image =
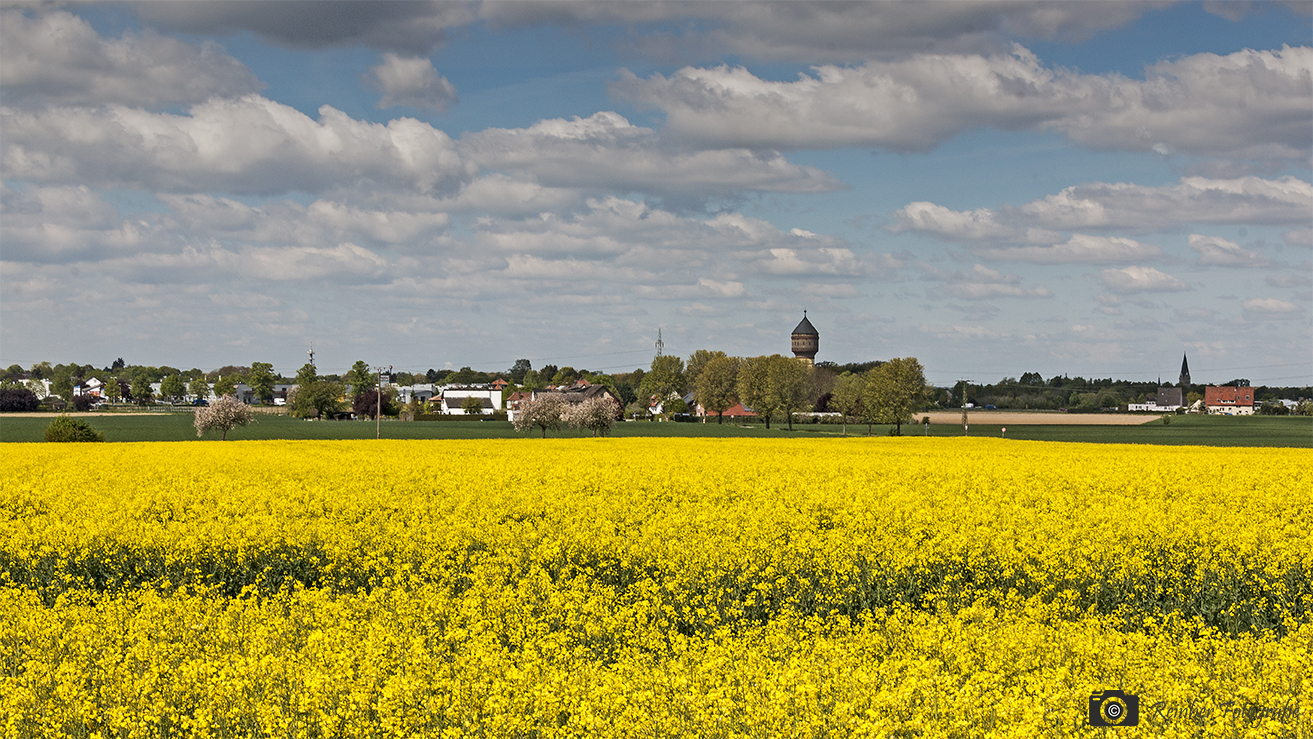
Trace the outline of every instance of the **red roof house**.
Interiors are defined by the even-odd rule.
[[[1205,390],[1204,402],[1209,414],[1239,415],[1252,415],[1254,404],[1253,388],[1247,387],[1221,386],[1208,386]]]

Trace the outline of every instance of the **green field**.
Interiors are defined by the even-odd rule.
[[[1174,416],[1169,426],[1156,419],[1140,426],[1070,425],[1010,425],[1006,438],[1051,441],[1177,445],[1313,447],[1313,417],[1276,417]],[[613,435],[619,437],[661,436],[678,437],[778,437],[791,434],[812,437],[841,435],[839,425],[796,423],[792,433],[783,424],[773,423],[770,431],[759,425],[716,424],[712,421],[706,424],[639,422],[617,423]],[[366,421],[306,421],[279,415],[261,415],[255,424],[230,432],[229,439],[367,439],[375,437],[375,423]],[[184,441],[197,439],[190,414],[137,414],[111,413],[85,418],[95,429],[104,432],[108,441]],[[406,422],[386,420],[381,424],[382,436],[389,439],[460,439],[537,437],[539,432],[520,435],[505,421],[436,421]],[[40,442],[51,417],[0,417],[0,442]],[[1000,437],[1000,425],[981,423],[974,418],[969,429],[972,436]],[[929,436],[962,436],[959,425],[930,425]],[[921,436],[928,431],[918,423],[902,427],[905,436]],[[551,431],[548,436],[564,438],[588,436],[588,431]],[[866,435],[866,425],[848,425],[849,435]],[[888,435],[891,426],[874,426],[872,434]]]

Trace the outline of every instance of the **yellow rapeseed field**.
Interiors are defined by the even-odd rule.
[[[908,438],[825,440],[620,439],[473,441],[228,442],[4,445],[0,484],[0,725],[8,737],[1091,737],[1103,731],[1086,725],[1091,693],[1117,688],[1139,698],[1139,726],[1106,730],[1125,737],[1313,737],[1313,451],[1093,445],[992,440]]]

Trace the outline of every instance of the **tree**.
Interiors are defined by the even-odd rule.
[[[863,399],[876,423],[895,424],[895,435],[901,435],[901,425],[910,422],[913,412],[921,406],[925,396],[925,381],[923,368],[915,358],[894,358],[873,370],[868,380]]]
[[[758,416],[763,418],[768,430],[770,426],[770,420],[774,410],[769,389],[768,378],[769,357],[760,356],[744,359],[740,364],[736,386],[739,400],[747,407],[752,409]]]
[[[52,379],[51,386],[51,392],[67,401],[71,401],[73,394],[73,387],[70,374],[66,371],[57,371]]]
[[[656,397],[663,402],[675,397],[682,395],[684,387],[684,366],[683,361],[679,356],[662,355],[654,358],[649,372],[643,377],[640,395],[645,399]]]
[[[106,399],[112,404],[117,403],[121,397],[121,390],[119,382],[116,378],[111,377],[106,380],[103,392]]]
[[[226,440],[227,433],[235,427],[248,425],[254,421],[254,415],[250,407],[240,401],[233,395],[220,396],[211,406],[198,408],[195,415],[194,424],[199,438],[212,429],[222,431],[222,440]]]
[[[201,375],[192,380],[188,387],[188,393],[198,399],[208,400],[210,393],[210,387],[204,376],[205,375]]]
[[[529,391],[542,389],[546,386],[541,380],[538,372],[534,370],[529,370],[524,375],[520,384],[523,390]]]
[[[148,375],[140,373],[133,378],[131,389],[132,399],[139,404],[144,404],[150,402],[153,398],[153,394]]]
[[[237,382],[235,373],[234,374],[220,375],[215,381],[213,387],[213,392],[215,396],[220,397],[231,395],[235,395]]]
[[[247,375],[247,383],[261,403],[272,403],[274,388],[277,378],[273,371],[273,364],[261,362],[253,362]]]
[[[559,387],[573,385],[579,378],[579,373],[572,367],[567,366],[559,369],[551,378],[550,383]]]
[[[314,364],[306,363],[298,372],[296,379],[297,385],[296,392],[289,402],[292,407],[291,412],[293,416],[304,418],[321,418],[341,409],[344,390],[341,383],[318,377]]]
[[[32,412],[37,410],[40,402],[36,394],[26,388],[15,388],[7,387],[0,390],[0,412]]]
[[[536,399],[523,402],[520,410],[516,415],[513,425],[516,431],[523,432],[538,426],[542,431],[542,438],[545,438],[547,430],[555,430],[561,427],[566,410],[567,402],[557,393],[540,393]]]
[[[357,360],[343,379],[351,396],[357,398],[374,388],[377,383],[377,377],[363,360]]]
[[[572,427],[591,430],[594,437],[600,435],[605,436],[609,434],[615,422],[617,415],[623,411],[618,403],[610,397],[590,397],[568,408],[566,412],[566,419]]]
[[[371,389],[354,397],[351,406],[353,412],[358,416],[367,417],[371,420],[375,419],[380,407],[379,390]],[[391,393],[384,391],[382,395],[381,406],[381,411],[384,416],[391,416],[397,413]]]
[[[171,402],[179,402],[186,393],[186,387],[180,375],[178,374],[173,374],[165,377],[161,385],[160,394],[161,398]]]
[[[795,359],[776,354],[768,358],[767,380],[772,407],[786,415],[789,430],[792,431],[792,414],[808,404],[808,394],[809,366]]]
[[[521,384],[525,376],[532,368],[530,360],[522,358],[516,360],[513,366],[507,373],[511,381],[516,384]]]
[[[481,414],[483,409],[483,399],[475,396],[468,396],[461,402],[461,407],[464,414],[469,415],[474,415]]]
[[[697,390],[697,381],[705,367],[714,359],[728,357],[724,351],[699,349],[693,352],[689,357],[685,367],[685,376],[686,388]]]
[[[863,396],[865,385],[864,376],[850,373],[845,373],[837,379],[829,401],[829,407],[840,414],[843,428],[843,435],[846,435],[846,425],[849,418],[861,417],[863,410]]]
[[[723,413],[738,402],[737,386],[739,359],[721,355],[707,361],[700,369],[697,377],[696,386],[697,397],[706,412],[717,414],[719,424],[723,423]]]

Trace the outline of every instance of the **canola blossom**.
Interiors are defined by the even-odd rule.
[[[1140,696],[1140,726],[1115,730],[1129,737],[1313,736],[1313,451],[1283,449],[1209,449],[911,438],[824,440],[623,439],[476,441],[222,442],[5,446],[0,482],[0,720],[5,736],[662,737],[1084,737],[1089,695],[1110,687]]]

